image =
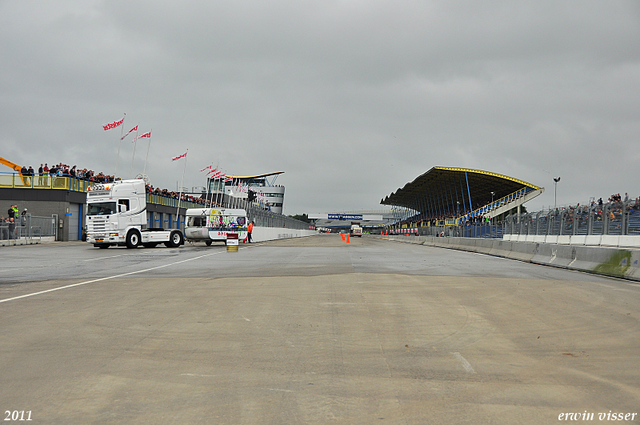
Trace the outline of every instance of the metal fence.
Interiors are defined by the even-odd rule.
[[[640,198],[623,202],[613,202],[601,205],[596,203],[582,206],[579,205],[539,212],[507,215],[502,222],[496,225],[489,222],[471,224],[453,225],[422,226],[390,229],[389,234],[432,236],[487,238],[502,238],[506,235],[563,236],[640,236]]]
[[[262,227],[281,228],[307,230],[314,225],[280,214],[275,213],[251,206],[247,207],[247,215],[249,220],[253,220],[256,226]]]
[[[256,226],[261,227],[281,228],[307,230],[313,227],[312,224],[295,219],[282,214],[272,212],[263,208],[253,203],[240,198],[232,197],[225,193],[217,199],[215,204],[219,207],[244,209],[247,213],[247,219],[254,221]],[[198,205],[198,207],[203,207],[203,205]]]
[[[0,222],[0,240],[4,240],[28,238],[56,237],[57,226],[56,225],[57,220],[56,216],[48,217],[44,217],[32,216],[31,214],[27,214],[18,218],[14,223],[6,222]]]
[[[613,235],[640,235],[640,206],[637,200],[625,202],[617,202],[600,205],[596,204],[585,206],[579,206],[534,213],[508,215],[503,222],[503,234],[515,235],[570,236]]]
[[[503,234],[503,227],[498,225],[493,225],[489,223],[483,223],[481,224],[467,224],[456,226],[423,226],[410,228],[390,229],[388,234],[403,235],[446,237],[461,237],[484,238],[502,238]]]

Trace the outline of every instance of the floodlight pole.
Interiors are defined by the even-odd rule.
[[[557,184],[560,180],[562,178],[558,177],[557,178],[553,178],[554,182],[554,210],[557,209]]]

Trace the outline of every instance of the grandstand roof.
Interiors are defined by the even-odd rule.
[[[234,179],[245,180],[261,178],[270,176],[275,175],[283,174],[284,172],[282,171],[278,171],[280,172],[274,172],[256,175],[244,176],[236,176],[228,175],[228,177],[230,177]]]
[[[454,214],[458,215],[467,213],[501,198],[508,196],[522,189],[542,189],[525,181],[492,172],[465,168],[445,167],[434,167],[418,177],[413,181],[381,200],[381,204],[399,206],[436,216]]]

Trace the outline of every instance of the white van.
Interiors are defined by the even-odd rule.
[[[352,224],[354,225],[351,225],[350,232],[349,232],[351,236],[356,236],[361,237],[362,235],[362,227],[356,224]]]
[[[204,241],[208,247],[213,241],[226,242],[228,233],[238,233],[238,238],[241,242],[246,238],[248,222],[245,209],[207,208],[195,208],[186,210],[186,222],[184,234],[187,241]]]

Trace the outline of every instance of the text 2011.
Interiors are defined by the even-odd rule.
[[[6,417],[5,415],[4,421],[31,421],[31,411],[20,411],[16,410],[12,411],[7,410],[5,413]]]

